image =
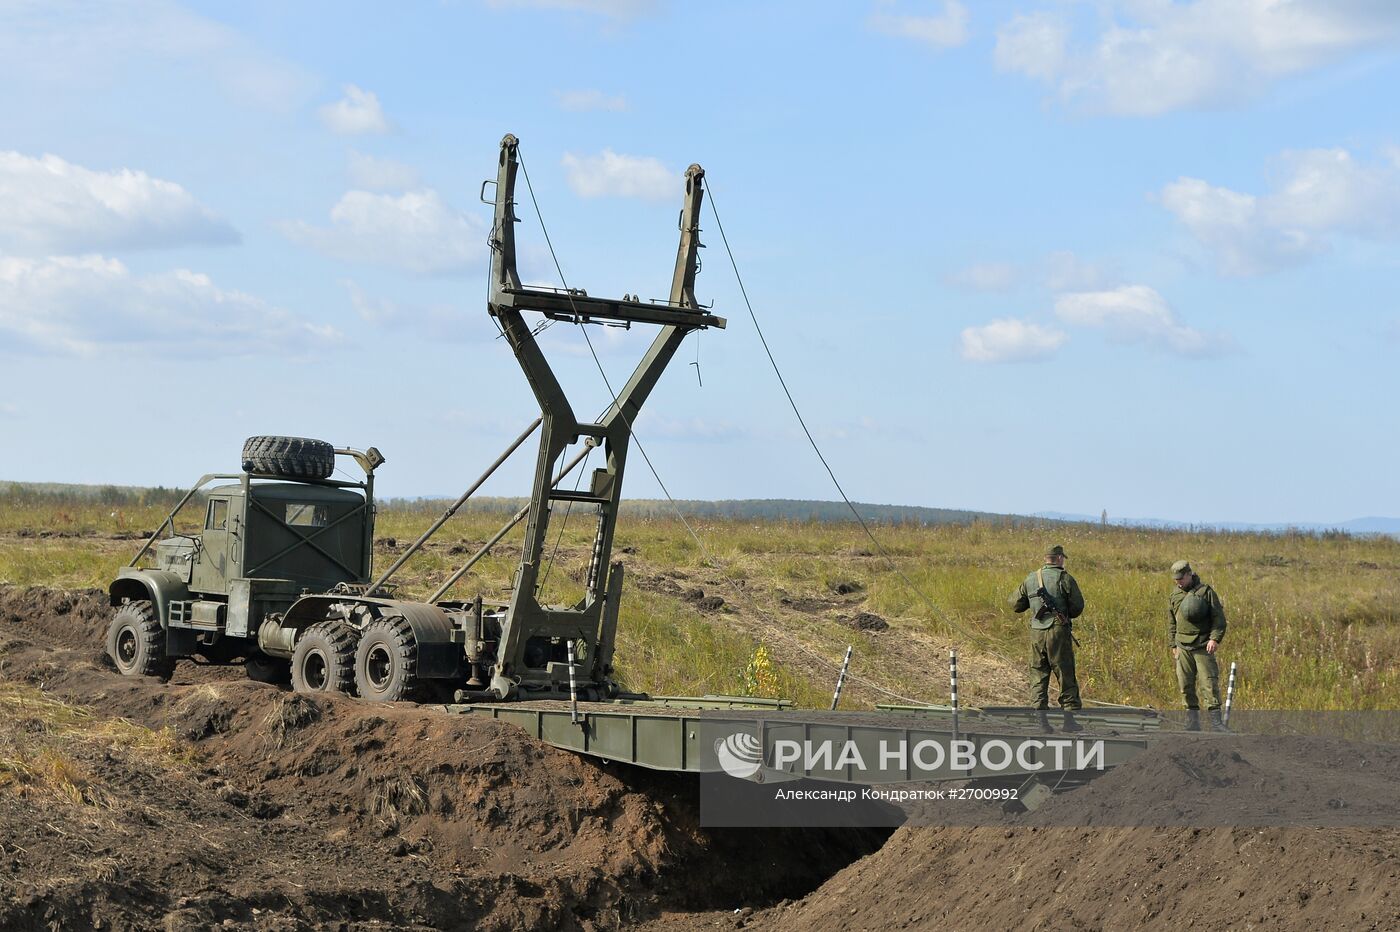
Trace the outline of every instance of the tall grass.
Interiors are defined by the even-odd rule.
[[[1081,682],[1087,699],[1171,707],[1179,704],[1167,635],[1166,603],[1173,584],[1167,569],[1174,560],[1187,558],[1223,598],[1231,627],[1219,655],[1223,666],[1238,663],[1237,701],[1250,708],[1400,708],[1400,540],[1346,536],[1150,530],[1078,525],[1037,530],[990,524],[880,527],[875,530],[895,569],[852,524],[691,518],[705,553],[675,519],[623,517],[613,553],[628,569],[616,657],[620,674],[633,689],[672,693],[742,692],[745,670],[760,645],[768,646],[781,688],[807,706],[826,703],[846,643],[856,644],[856,672],[898,694],[937,701],[944,693],[947,646],[957,646],[966,666],[960,687],[971,701],[1021,701],[1027,623],[1007,607],[1007,598],[1051,543],[1064,543],[1089,606],[1077,628]],[[117,508],[93,503],[1,503],[0,581],[24,585],[104,586],[140,543],[113,536],[153,528],[165,516],[158,504]],[[400,575],[402,595],[422,598],[505,520],[499,513],[460,513]],[[595,522],[581,512],[565,528],[544,595],[562,604],[577,599]],[[519,528],[453,590],[464,596],[503,597],[512,582],[522,534]],[[396,546],[376,549],[377,565],[383,565],[433,520],[429,510],[381,509],[377,536],[396,539]],[[726,610],[706,613],[654,583],[669,572],[681,588],[699,586],[727,601]],[[857,634],[836,621],[856,611],[876,612],[892,624],[888,631]],[[830,609],[805,615],[782,609],[782,599],[826,599]],[[831,587],[840,580],[859,582],[861,594],[839,600]],[[856,683],[849,694],[858,703],[890,698]]]

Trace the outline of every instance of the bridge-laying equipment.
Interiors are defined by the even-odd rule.
[[[397,700],[425,692],[470,701],[577,697],[586,701],[619,697],[612,664],[624,569],[610,560],[633,421],[685,337],[695,330],[724,327],[725,321],[700,306],[695,291],[704,172],[697,164],[687,169],[677,252],[669,298],[658,302],[594,297],[581,290],[525,286],[517,270],[515,182],[519,164],[517,139],[509,134],[501,142],[495,189],[488,310],[499,324],[539,403],[541,415],[476,484],[382,574],[373,574],[374,471],[385,459],[374,447],[362,452],[302,438],[258,437],[247,441],[241,473],[204,475],[109,588],[114,611],[107,648],[121,673],[165,674],[176,658],[196,656],[219,663],[244,659],[255,678],[289,676],[297,690],[351,692],[371,700]],[[541,435],[529,504],[424,602],[395,598],[389,579],[536,428]],[[579,420],[525,318],[526,311],[577,324],[656,325],[660,330],[623,388],[598,422]],[[540,576],[553,507],[561,503],[592,508],[597,522],[583,597],[573,606],[540,603]],[[449,588],[520,520],[525,521],[525,541],[508,601],[448,599]],[[217,480],[233,481],[207,489],[203,529],[191,534],[176,534],[174,520],[196,491]],[[597,447],[605,461],[580,491],[560,487],[560,481]],[[337,455],[351,458],[364,472],[361,482],[331,479]],[[154,566],[139,565],[154,548]]]
[[[669,295],[663,302],[594,297],[579,289],[525,286],[517,270],[515,238],[518,141],[508,134],[500,144],[494,190],[488,310],[516,355],[541,412],[474,484],[384,571],[374,573],[375,471],[386,460],[374,446],[362,451],[298,437],[253,437],[244,446],[241,472],[203,475],[108,587],[113,610],[106,647],[118,670],[126,675],[169,675],[178,657],[244,665],[255,680],[287,681],[298,691],[353,693],[366,700],[430,699],[451,711],[480,713],[520,724],[545,741],[583,753],[659,769],[694,770],[704,767],[692,716],[735,716],[757,727],[759,747],[766,732],[761,722],[784,704],[729,697],[667,698],[625,693],[614,678],[613,663],[624,567],[611,559],[632,423],[688,333],[726,325],[698,302],[695,291],[705,171],[692,164],[685,174],[678,246]],[[540,436],[530,501],[424,601],[398,598],[391,578],[535,430]],[[526,312],[569,323],[660,327],[646,352],[598,421],[579,420],[525,317]],[[553,509],[560,504],[591,508],[597,521],[581,599],[569,606],[541,603],[541,571]],[[450,598],[449,591],[490,549],[523,520],[524,544],[508,600]],[[929,706],[879,708],[869,723],[830,726],[853,740],[892,733],[959,734],[958,710]],[[1135,753],[1158,722],[1136,709],[1083,717],[1109,734],[1111,764]],[[962,709],[963,737],[1018,731],[1023,710]],[[560,482],[600,447],[604,463],[578,491],[562,488]],[[203,527],[190,533],[177,532],[175,518],[203,490]],[[363,478],[334,479],[338,457],[356,463]],[[852,776],[809,772],[805,776],[845,781]]]

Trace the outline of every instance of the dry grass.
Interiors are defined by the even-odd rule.
[[[116,755],[140,760],[143,764],[181,771],[194,763],[190,752],[169,729],[152,730],[123,719],[95,717],[90,710],[44,694],[34,686],[0,680],[0,792],[10,792],[38,803],[56,803],[110,809],[112,796],[105,788],[99,769],[88,765],[88,761]]]
[[[1171,707],[1179,704],[1166,638],[1166,603],[1171,584],[1165,569],[1176,559],[1188,557],[1224,599],[1231,627],[1220,659],[1239,663],[1238,701],[1247,708],[1400,708],[1400,540],[1335,535],[1172,532],[1079,525],[1037,531],[994,525],[877,528],[877,533],[894,563],[937,608],[911,589],[854,525],[797,522],[691,519],[706,545],[708,560],[678,521],[623,516],[614,554],[628,569],[617,653],[618,671],[630,688],[670,694],[743,693],[746,671],[760,646],[766,647],[777,689],[807,706],[826,706],[846,644],[854,644],[853,675],[842,706],[857,707],[902,696],[941,703],[947,695],[947,648],[959,648],[964,702],[1023,702],[1025,621],[1009,612],[1005,601],[1051,539],[1065,544],[1090,606],[1079,627],[1081,678],[1086,698]],[[139,544],[110,536],[159,522],[158,508],[115,514],[99,505],[0,517],[0,581],[72,587],[103,585]],[[404,596],[423,597],[506,519],[503,515],[464,511],[399,576]],[[565,530],[544,596],[562,604],[577,598],[593,527],[591,516],[576,514]],[[519,552],[519,528],[457,586],[457,594],[499,596],[509,587]],[[436,517],[431,511],[387,508],[380,512],[379,538],[397,538],[397,547],[376,550],[381,566]],[[681,588],[698,586],[726,600],[725,610],[706,613],[657,582],[668,574]],[[884,632],[855,632],[837,620],[860,610],[878,613],[892,625]],[[831,587],[844,579],[861,583],[861,594],[840,599]],[[20,538],[6,528],[38,529],[77,536]],[[782,600],[832,602],[819,611],[797,611]]]

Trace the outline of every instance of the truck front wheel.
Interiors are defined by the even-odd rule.
[[[395,616],[375,620],[365,626],[355,655],[355,677],[357,689],[361,698],[374,701],[397,701],[405,699],[418,683],[418,647],[410,625],[404,618]]]
[[[168,677],[174,672],[175,660],[166,656],[165,633],[161,627],[152,602],[148,600],[126,601],[115,612],[109,626],[106,644],[107,651],[120,673],[130,676],[157,676]]]
[[[324,692],[351,693],[354,681],[354,666],[356,642],[355,630],[343,621],[323,621],[309,627],[297,642],[292,656],[291,671],[293,689],[297,692]]]

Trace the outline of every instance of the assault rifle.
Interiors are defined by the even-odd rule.
[[[1040,619],[1051,613],[1055,615],[1057,623],[1065,625],[1066,629],[1075,645],[1080,645],[1073,633],[1071,625],[1071,619],[1064,613],[1055,608],[1055,604],[1044,584],[1043,571],[1037,571],[1037,581],[1039,585],[1034,595],[1042,600],[1042,606],[1035,618]]]

